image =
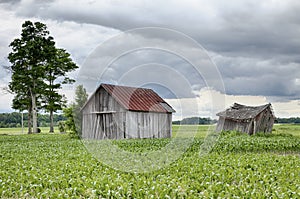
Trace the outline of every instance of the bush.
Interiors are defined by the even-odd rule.
[[[58,121],[58,128],[60,133],[61,133],[65,132],[65,122],[64,121],[60,121],[59,123]]]

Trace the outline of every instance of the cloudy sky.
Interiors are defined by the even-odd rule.
[[[0,0],[0,65],[9,65],[6,58],[10,50],[8,46],[11,41],[20,35],[21,25],[25,20],[38,21],[46,23],[51,34],[55,39],[57,46],[67,49],[71,54],[74,61],[79,65],[80,69],[70,75],[86,86],[91,94],[100,82],[150,87],[160,93],[177,111],[175,118],[198,115],[203,116],[214,116],[215,112],[220,111],[234,102],[238,102],[250,105],[259,105],[271,102],[277,117],[300,116],[300,2],[296,0],[241,0],[220,1],[216,0],[154,1],[84,0]],[[0,112],[12,111],[10,107],[12,96],[1,92],[0,101]],[[0,87],[5,87],[10,80],[10,75],[0,68]],[[72,100],[73,86],[63,88],[63,92]]]

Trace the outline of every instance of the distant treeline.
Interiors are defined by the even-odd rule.
[[[21,113],[15,112],[11,112],[13,113],[0,113],[0,128],[2,128],[21,127]],[[207,118],[195,117],[191,117],[189,118],[184,118],[183,120],[179,121],[173,121],[172,124],[196,125],[199,124],[212,124],[217,123],[216,119]],[[38,117],[38,126],[44,127],[48,127],[50,123],[50,121],[49,114],[39,114]],[[283,123],[296,124],[300,124],[300,117],[292,117],[290,118],[276,118],[275,123],[280,123],[285,124]],[[54,114],[54,125],[57,126],[59,121],[63,121],[67,119],[61,114]],[[24,116],[24,127],[27,127],[27,117],[28,117],[27,113],[24,113],[23,118]]]
[[[15,112],[11,112],[13,113],[0,113],[0,128],[6,128],[17,127],[21,127],[22,119],[21,113]],[[39,114],[38,117],[38,126],[43,127],[48,127],[50,123],[50,121],[49,114]],[[54,125],[58,125],[58,122],[61,121],[66,120],[66,119],[63,115],[59,114],[54,114]],[[28,127],[27,122],[28,114],[26,113],[24,113],[23,118],[24,116],[23,122],[24,120],[24,127]]]
[[[177,124],[190,125],[205,124],[213,124],[217,122],[218,121],[210,118],[193,117],[190,118],[184,118],[183,120],[179,121],[173,121],[172,124]]]
[[[280,123],[285,124],[283,123],[296,124],[300,124],[300,117],[292,117],[290,118],[276,118],[275,123]]]
[[[172,124],[182,124],[189,125],[206,124],[212,124],[217,123],[218,120],[209,118],[193,117],[189,118],[184,118],[183,120],[179,121],[173,121]],[[275,123],[290,124],[300,124],[300,117],[293,117],[289,118],[276,118]]]

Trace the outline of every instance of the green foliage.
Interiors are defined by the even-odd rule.
[[[0,123],[4,125],[21,123],[21,114],[16,112],[12,112],[14,113],[0,113]],[[4,127],[6,126],[2,126]]]
[[[75,98],[74,109],[73,108],[74,114],[74,120],[77,128],[77,132],[81,134],[82,119],[82,115],[81,110],[84,105],[86,102],[88,98],[88,95],[85,88],[84,89],[83,85],[78,85],[76,88],[75,94]]]
[[[25,21],[22,25],[22,30],[21,37],[13,40],[10,44],[12,51],[8,56],[8,59],[12,65],[10,67],[12,74],[12,79],[8,86],[10,90],[15,96],[13,100],[13,108],[20,111],[27,110],[30,116],[28,119],[30,133],[31,117],[34,131],[37,132],[37,110],[43,108],[50,113],[50,132],[53,132],[53,113],[61,109],[66,103],[65,97],[58,92],[62,85],[72,83],[75,81],[67,77],[67,73],[74,70],[79,67],[71,60],[70,55],[63,49],[59,49],[55,47],[55,43],[53,37],[51,37],[46,25],[40,22]]]
[[[11,112],[13,113],[0,113],[0,128],[11,128],[21,126],[21,113],[15,112]],[[38,126],[47,127],[49,127],[50,123],[49,114],[39,114],[38,117]],[[66,118],[61,114],[54,114],[53,119],[55,127],[57,124],[58,126],[58,122],[61,121],[66,120]],[[26,120],[28,120],[28,113],[24,113],[24,127],[28,127],[28,124]]]
[[[55,49],[55,54],[53,58],[49,62],[46,66],[45,71],[46,76],[45,76],[47,86],[43,93],[44,105],[43,107],[50,113],[50,121],[51,119],[50,128],[50,132],[53,132],[53,112],[56,112],[58,110],[62,110],[66,105],[66,100],[64,96],[58,92],[60,90],[63,84],[71,84],[76,81],[67,76],[67,73],[73,71],[79,67],[74,63],[70,57],[70,54],[65,51],[67,50],[61,49]]]
[[[178,124],[185,125],[193,125],[204,124],[204,125],[216,123],[217,121],[218,120],[214,120],[210,118],[193,117],[189,117],[191,118],[185,118],[180,121],[173,121],[172,124],[175,124],[180,125]]]
[[[78,137],[78,135],[76,127],[74,120],[74,114],[73,116],[74,110],[73,112],[74,108],[74,105],[73,107],[72,105],[68,107],[63,109],[64,116],[67,118],[65,122],[65,129],[69,134],[72,138],[74,138]]]
[[[11,63],[12,79],[9,84],[9,88],[12,93],[17,94],[13,101],[13,107],[19,110],[27,110],[32,115],[33,129],[34,133],[37,133],[37,111],[40,98],[40,94],[44,91],[46,85],[44,81],[45,77],[45,66],[48,60],[52,58],[55,52],[55,43],[49,33],[45,24],[38,22],[33,23],[30,21],[25,21],[22,25],[22,29],[21,38],[18,38],[12,41],[9,46],[12,48],[12,52],[8,54],[8,59]],[[29,133],[31,131],[29,127]]]
[[[288,124],[300,124],[300,117],[293,117],[289,118],[276,118],[276,122],[275,120],[276,123],[286,124],[290,123]]]
[[[300,138],[289,134],[270,134],[260,133],[252,136],[246,135],[248,134],[232,131],[234,132],[222,132],[217,143],[212,150],[215,152],[231,152],[238,153],[257,152],[255,153],[262,152],[285,153],[300,153]]]
[[[276,134],[290,134],[295,136],[299,136],[298,132],[300,132],[300,125],[290,124],[282,124],[277,125],[274,125],[273,132],[271,133]]]
[[[169,166],[157,171],[143,174],[122,172],[112,169],[93,158],[79,140],[70,138],[66,135],[52,134],[9,136],[0,136],[0,198],[7,198],[300,198],[300,180],[300,160],[298,152],[299,145],[289,149],[290,154],[285,154],[281,146],[289,146],[289,138],[299,140],[299,137],[287,135],[261,136],[250,136],[229,132],[229,134],[221,134],[220,142],[225,144],[234,139],[246,140],[242,143],[236,141],[234,145],[241,145],[267,139],[274,144],[273,149],[277,149],[275,154],[263,149],[256,151],[257,146],[250,145],[250,149],[244,149],[230,150],[218,148],[214,151],[204,156],[199,156],[199,150],[204,138],[195,138],[194,143],[183,156]],[[113,144],[127,151],[143,152],[157,150],[167,145],[171,139],[134,139],[113,141]]]
[[[86,102],[88,98],[88,95],[85,88],[84,89],[83,85],[78,85],[76,88],[75,95],[75,99],[76,109],[81,110],[81,109]]]
[[[58,124],[58,128],[61,133],[65,132],[65,121],[60,121]]]
[[[19,93],[16,93],[13,99],[12,103],[12,107],[13,109],[23,111],[32,109],[31,108],[31,99],[30,92],[25,90],[25,91],[20,90],[20,91],[17,92]]]
[[[75,96],[75,102],[73,103],[68,107],[63,110],[64,114],[67,119],[66,123],[66,127],[69,131],[72,136],[72,137],[76,137],[81,136],[81,128],[82,118],[81,109],[87,100],[88,99],[88,95],[85,88],[84,89],[83,85],[79,85],[76,87]]]

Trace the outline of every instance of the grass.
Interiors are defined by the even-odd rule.
[[[178,136],[179,137],[192,137],[205,138],[209,130],[214,130],[215,126],[213,125],[173,125],[172,128],[172,136],[174,137]]]
[[[185,153],[177,160],[161,169],[147,173],[140,173],[124,172],[116,170],[96,159],[90,154],[80,140],[71,138],[67,135],[45,133],[33,135],[0,136],[0,198],[219,198],[300,198],[300,126],[292,125],[275,125],[273,135],[261,135],[249,136],[235,132],[230,132],[221,134],[216,144],[210,153],[203,156],[199,155],[200,147],[206,135],[208,126],[173,126],[173,132],[184,141],[189,136],[196,134],[194,141]],[[169,143],[170,139],[136,139],[128,140],[112,141],[113,144],[126,151],[140,154],[157,150]],[[15,135],[14,130],[4,131]]]
[[[194,135],[196,136],[194,137],[205,138],[207,134],[207,133],[214,130],[215,129],[215,125],[173,125],[173,129],[172,127],[173,133],[173,137],[176,137],[178,131],[182,132],[180,135],[180,137],[190,137]],[[292,124],[276,124],[273,126],[273,130],[272,133],[275,134],[288,134],[300,137],[300,125]]]
[[[177,137],[191,137],[193,136],[201,138],[205,138],[208,132],[212,131],[215,129],[215,125],[173,125],[172,127],[172,131],[173,137],[179,136]],[[273,134],[281,134],[281,133],[285,134],[289,134],[297,136],[300,136],[300,125],[286,124],[275,124],[273,128]],[[0,134],[17,135],[23,134],[27,134],[27,128],[24,128],[23,133],[22,132],[22,128],[0,128]],[[48,133],[49,131],[49,127],[38,127],[40,128],[42,133]],[[58,129],[56,126],[54,129],[55,133],[59,133]]]
[[[290,134],[296,136],[300,136],[300,125],[294,124],[275,124],[273,129],[273,133],[276,134]]]
[[[22,133],[22,128],[0,128],[0,135],[3,134],[12,135],[16,135],[27,134],[28,130],[28,128],[24,128]],[[41,129],[41,133],[48,133],[50,127],[38,127]],[[55,126],[54,131],[55,133],[59,133],[57,126],[56,128]]]

